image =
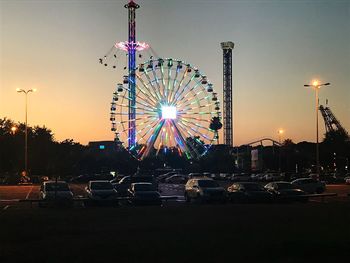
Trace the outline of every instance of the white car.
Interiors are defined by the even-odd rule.
[[[73,205],[73,194],[70,189],[67,183],[63,181],[46,181],[41,184],[39,195],[39,200],[40,198],[39,206],[41,207],[45,205],[43,204],[54,203],[58,203],[68,205]]]
[[[86,194],[90,202],[89,203],[93,202],[91,201],[98,202],[116,202],[118,199],[117,192],[110,181],[104,180],[95,180],[93,181],[89,181],[88,186],[85,188]]]
[[[304,191],[308,193],[319,193],[317,194],[323,193],[326,189],[326,184],[323,182],[310,178],[301,178],[293,181],[291,183]]]
[[[348,176],[344,178],[344,180],[345,184],[350,185],[350,176]]]
[[[267,181],[279,181],[283,179],[283,176],[281,174],[277,173],[266,173],[265,176],[264,180],[265,179]]]

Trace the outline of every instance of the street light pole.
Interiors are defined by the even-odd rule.
[[[28,93],[37,91],[35,90],[37,89],[31,89],[27,90],[21,89],[17,89],[15,90],[19,93],[24,93],[25,95],[25,146],[24,148],[25,162],[24,166],[25,176],[28,176],[28,129],[27,125],[28,109],[28,98],[27,100]]]
[[[280,143],[279,148],[279,172],[281,172],[281,151],[282,143],[281,145],[282,141],[281,138],[284,131],[285,130],[280,129],[278,130],[279,140],[279,145]]]
[[[319,102],[318,93],[321,86],[326,86],[330,85],[330,83],[326,83],[320,84],[318,80],[314,80],[311,85],[309,84],[305,84],[304,87],[312,87],[315,91],[315,99],[316,123],[316,170],[319,177],[320,173],[319,154],[319,139],[318,124],[318,120]]]

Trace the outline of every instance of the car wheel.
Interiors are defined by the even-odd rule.
[[[316,191],[317,194],[321,194],[323,191],[323,189],[321,188],[317,188]]]
[[[189,194],[185,193],[185,200],[188,204],[191,200],[191,198],[187,195]]]

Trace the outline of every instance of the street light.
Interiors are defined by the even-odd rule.
[[[14,135],[16,132],[18,128],[16,126],[12,126],[11,129],[12,134]]]
[[[276,132],[278,132],[279,138],[279,144],[281,144],[281,139],[282,135],[284,132],[284,130],[280,129]]]
[[[280,129],[276,132],[278,132],[279,138],[279,145],[280,143],[279,148],[279,172],[281,172],[281,145],[282,147],[281,141],[282,133],[283,135],[284,131],[283,129]]]
[[[19,93],[24,93],[25,95],[25,148],[24,146],[25,154],[25,169],[24,169],[26,177],[28,174],[28,148],[27,123],[27,108],[28,102],[27,97],[28,93],[37,91],[35,90],[37,89],[32,89],[26,90],[17,88],[16,91]]]
[[[321,86],[327,86],[331,84],[329,83],[321,83],[317,80],[313,80],[312,83],[313,84],[305,84],[304,87],[310,87],[314,89],[315,91],[315,100],[316,108],[315,106],[316,116],[316,166],[318,176],[320,174],[319,155],[319,144],[318,125],[318,118],[319,104],[318,93]]]

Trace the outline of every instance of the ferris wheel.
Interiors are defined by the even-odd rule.
[[[218,131],[222,126],[220,119],[220,105],[212,84],[208,80],[198,69],[182,61],[169,58],[150,59],[136,67],[134,79],[127,75],[123,76],[123,83],[118,84],[113,95],[110,118],[112,125],[111,129],[115,134],[116,140],[121,142],[136,158],[141,160],[150,155],[166,154],[168,152],[174,152],[185,156],[189,159],[195,159],[205,154],[209,148],[218,138]],[[135,143],[130,144],[130,131],[135,126]],[[130,92],[129,82],[135,80],[135,92]],[[135,113],[133,118],[129,118],[131,111]],[[137,101],[135,105],[128,103],[133,100]],[[133,94],[133,98],[129,94]]]

